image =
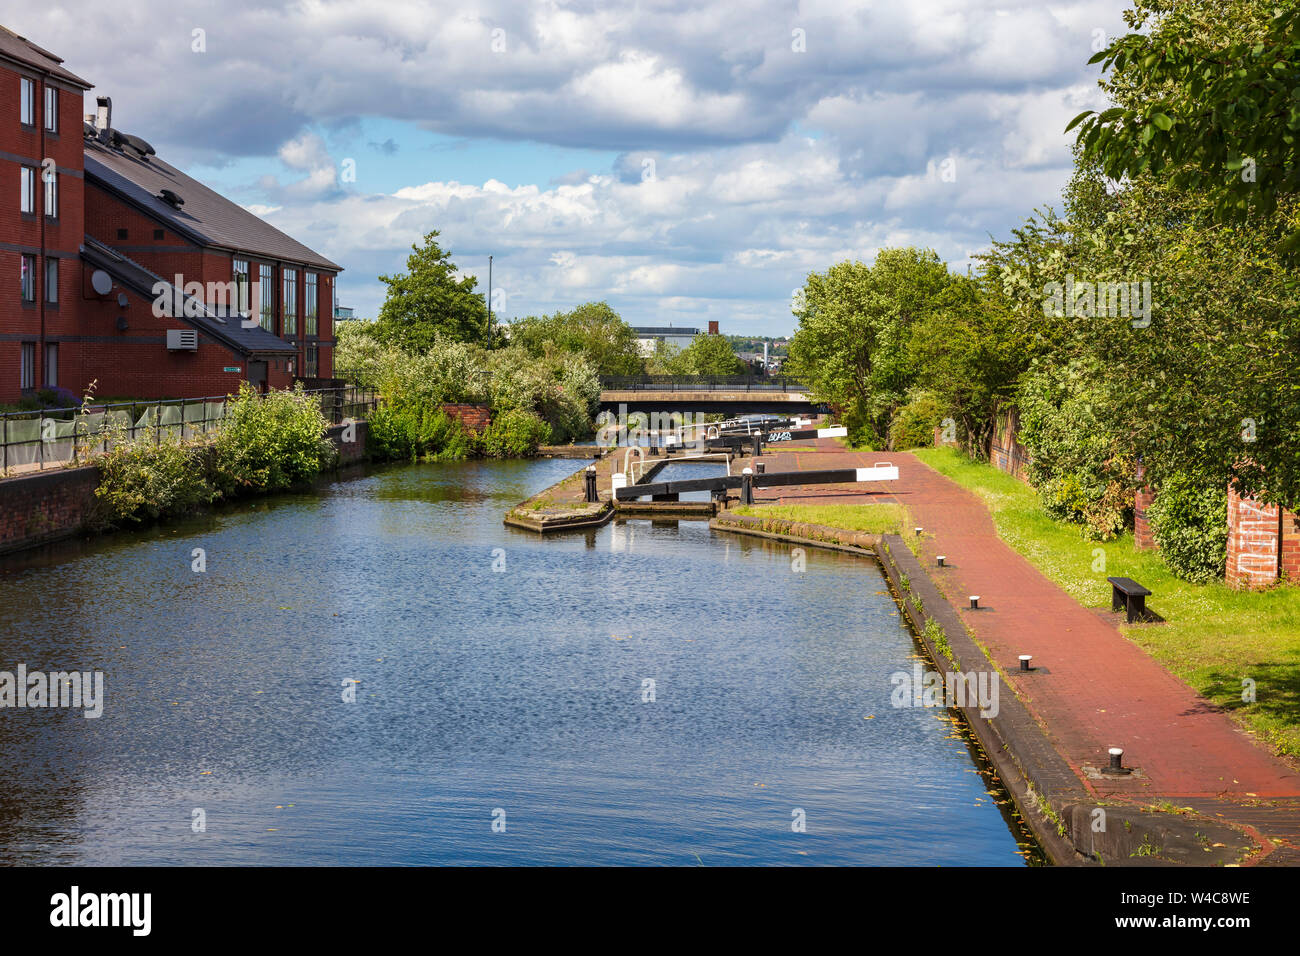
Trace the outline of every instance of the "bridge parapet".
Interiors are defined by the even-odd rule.
[[[691,376],[644,375],[640,376],[602,376],[600,381],[603,392],[683,392],[774,393],[801,393],[806,391],[804,383],[797,378],[784,376]]]

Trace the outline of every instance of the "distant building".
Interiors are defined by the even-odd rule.
[[[334,309],[334,316],[335,320],[350,320],[354,318],[354,309],[350,307],[345,307],[336,305]]]
[[[687,348],[701,332],[698,328],[665,326],[666,327],[631,327],[637,338],[638,347],[642,355],[649,355],[653,353],[657,343],[662,341],[682,349]]]

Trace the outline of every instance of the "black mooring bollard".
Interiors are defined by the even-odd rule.
[[[741,498],[741,504],[750,505],[754,504],[754,500],[752,492],[752,470],[749,468],[745,468],[742,473]]]
[[[760,461],[755,463],[756,471],[757,474],[765,474],[765,463]]]
[[[762,453],[762,439],[760,434],[755,434],[752,439],[752,457],[759,457]]]
[[[597,471],[595,466],[588,466],[585,473],[585,499],[587,503],[595,503],[598,501],[597,488]]]
[[[1032,655],[1024,654],[1019,655],[1019,668],[1021,672],[1028,672],[1032,670],[1031,661],[1032,663]]]
[[[1111,775],[1128,775],[1132,773],[1132,769],[1122,766],[1123,749],[1118,747],[1108,747],[1109,759],[1109,763],[1107,767],[1103,768],[1102,772]]]

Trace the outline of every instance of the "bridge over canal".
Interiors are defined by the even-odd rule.
[[[816,411],[822,407],[809,399],[805,386],[797,379],[785,377],[756,376],[682,377],[649,375],[630,377],[601,377],[601,409],[617,413],[623,405],[628,413],[666,411],[723,413],[730,416],[762,413],[792,415]]]

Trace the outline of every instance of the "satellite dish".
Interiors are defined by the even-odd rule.
[[[127,308],[129,303],[127,296],[123,293],[118,293],[117,302],[120,308]]]
[[[91,285],[95,292],[100,295],[107,295],[111,290],[113,284],[111,278],[107,272],[103,270],[96,270],[92,273],[91,280]]]

